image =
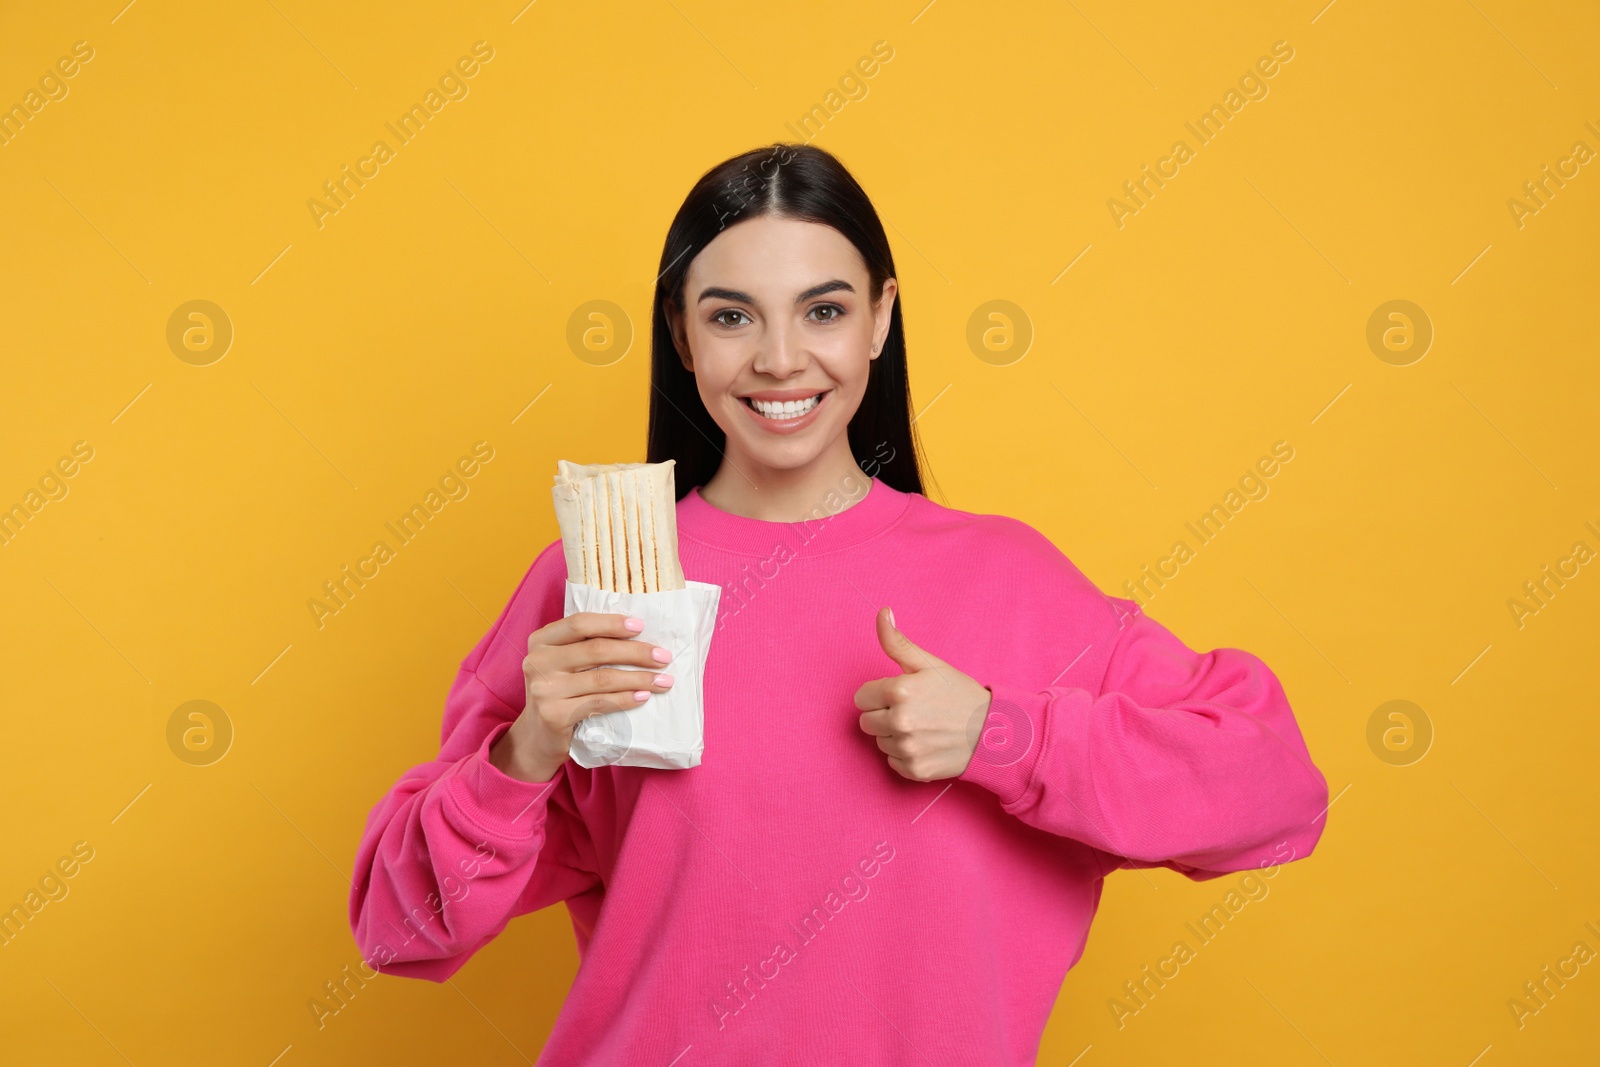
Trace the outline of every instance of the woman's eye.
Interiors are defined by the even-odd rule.
[[[824,304],[813,308],[813,313],[821,315],[816,321],[827,322],[834,321],[844,313],[844,309],[836,304]]]
[[[720,325],[731,327],[742,325],[742,323],[737,321],[728,321],[726,316],[736,316],[748,318],[742,311],[735,309],[726,309],[716,313],[713,317],[712,321]]]

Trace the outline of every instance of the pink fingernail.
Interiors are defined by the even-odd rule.
[[[652,648],[652,658],[658,662],[663,663],[671,662],[671,654],[669,650],[659,647]]]
[[[653,695],[649,692],[644,690],[635,691],[633,695],[634,699],[641,702],[648,700]]]
[[[625,628],[634,632],[641,632],[645,625],[642,619],[634,617],[627,617],[624,624]]]
[[[655,676],[654,680],[654,684],[663,688],[670,688],[674,682],[673,676],[666,674],[660,674]]]

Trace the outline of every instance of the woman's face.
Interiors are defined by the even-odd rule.
[[[872,360],[880,354],[889,326],[897,282],[889,278],[874,308],[866,264],[850,241],[829,225],[763,215],[734,225],[712,240],[691,262],[685,284],[683,314],[668,304],[667,312],[680,358],[695,375],[698,392],[709,414],[727,436],[727,455],[735,463],[786,471],[806,467],[843,440],[848,453],[847,427],[864,394]]]

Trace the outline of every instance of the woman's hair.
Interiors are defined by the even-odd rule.
[[[692,259],[729,225],[765,215],[830,225],[850,240],[865,261],[869,275],[869,300],[879,303],[885,280],[896,275],[891,249],[876,211],[860,186],[834,155],[811,145],[777,143],[736,156],[707,171],[690,191],[668,230],[654,297],[651,350],[652,384],[647,447],[648,462],[674,460],[677,497],[709,482],[721,462],[726,438],[700,400],[693,374],[684,368],[674,346],[665,307],[668,300],[683,312],[685,280]],[[924,493],[920,448],[913,428],[902,315],[903,295],[896,296],[882,352],[872,362],[863,398],[847,429],[850,448],[860,468],[901,492]]]

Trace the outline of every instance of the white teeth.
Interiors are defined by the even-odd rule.
[[[820,403],[821,393],[803,400],[775,402],[751,399],[750,403],[762,416],[777,420],[789,420],[805,415]]]

